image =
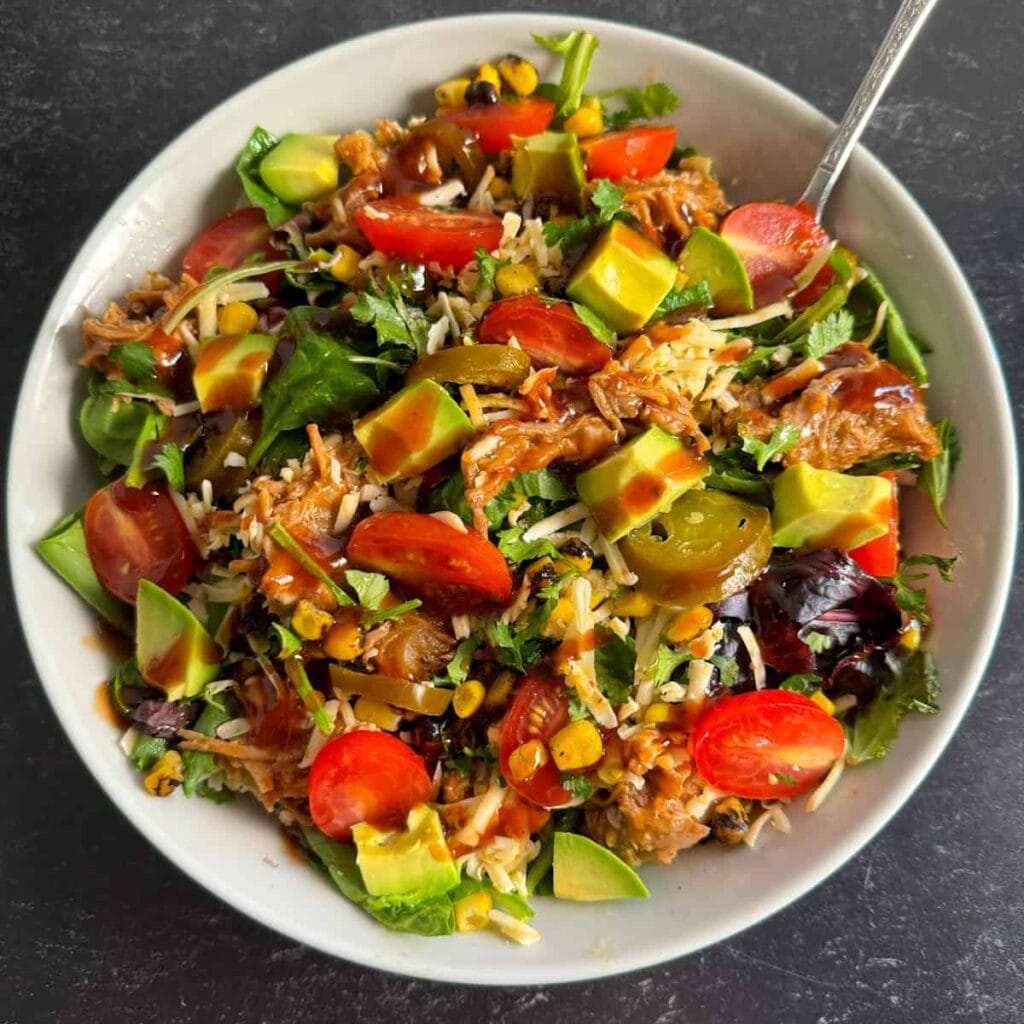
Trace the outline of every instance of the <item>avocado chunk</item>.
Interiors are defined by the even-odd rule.
[[[747,272],[739,255],[721,236],[703,227],[696,227],[687,240],[679,259],[679,269],[685,273],[690,284],[703,280],[707,281],[713,300],[715,310],[724,315],[734,315],[752,310],[754,303],[753,291]]]
[[[367,892],[374,896],[414,895],[420,899],[445,893],[459,885],[460,872],[447,845],[438,813],[424,803],[409,810],[404,830],[383,830],[365,822],[354,825],[352,831],[357,853],[357,861]]]
[[[203,413],[227,409],[243,411],[257,405],[266,378],[268,367],[277,345],[276,337],[260,334],[217,336],[206,342],[200,352],[193,374],[193,384]]]
[[[629,898],[648,898],[650,893],[636,872],[607,848],[584,836],[566,832],[554,832],[553,888],[556,898],[578,901],[596,901]]]
[[[677,277],[677,269],[670,259],[653,243],[643,235],[619,221],[613,221],[590,248],[572,275],[566,289],[568,296],[593,310],[620,335],[638,330],[649,320],[661,301],[674,285]]]
[[[659,427],[651,428],[629,441],[610,456],[577,477],[576,484],[580,497],[590,509],[603,535],[610,541],[615,542],[669,508],[677,498],[700,481],[708,471],[708,465],[703,455]]]
[[[815,468],[803,462],[790,466],[779,475],[773,485],[774,508],[772,515],[775,547],[791,547],[834,548],[847,552],[888,532],[892,485],[886,478],[878,476],[854,476]]]
[[[217,677],[222,661],[221,651],[189,609],[170,594],[149,580],[141,579],[138,586],[136,608],[136,657],[142,677],[151,685],[164,691],[168,700],[173,701],[198,695],[205,685]]]
[[[517,198],[522,199],[530,195],[555,198],[578,206],[584,179],[584,173],[577,138],[573,133],[550,131],[515,140],[511,184]]]
[[[430,379],[423,379],[402,389],[383,405],[358,421],[354,428],[355,436],[365,450],[371,467],[380,482],[389,482],[418,475],[457,452],[463,442],[474,434],[473,426],[457,404],[439,384]]]
[[[266,186],[285,202],[298,204],[318,200],[338,188],[339,164],[334,149],[335,136],[289,133],[260,161],[259,174]]]

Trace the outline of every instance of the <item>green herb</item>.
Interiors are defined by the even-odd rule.
[[[835,248],[829,256],[828,264],[834,272],[835,281],[816,302],[806,309],[795,319],[790,321],[779,330],[775,331],[773,340],[776,344],[787,343],[806,335],[812,325],[822,320],[845,305],[850,295],[853,279],[854,266],[841,249]]]
[[[356,594],[360,605],[372,611],[378,610],[390,591],[390,585],[387,577],[379,573],[367,572],[356,570],[346,570],[345,575],[346,582]]]
[[[294,337],[295,349],[287,364],[271,379],[264,392],[262,403],[263,412],[261,433],[249,456],[249,467],[256,467],[280,433],[344,414],[351,415],[361,411],[380,396],[380,387],[358,364],[365,361],[352,347],[334,338],[324,327],[323,319],[331,313],[311,307],[298,307],[289,313],[282,327],[282,333]]]
[[[270,625],[270,637],[277,642],[277,652],[276,657],[281,661],[297,654],[302,649],[302,642],[296,634],[279,623],[275,622]]]
[[[830,634],[812,631],[803,637],[804,642],[814,654],[821,654],[826,652],[834,646],[836,640]]]
[[[495,649],[495,655],[499,664],[526,673],[541,657],[552,642],[539,635],[558,599],[551,598],[538,602],[529,614],[523,626],[515,631],[510,624],[497,621],[488,626],[487,634],[491,644]]]
[[[496,761],[495,754],[488,745],[483,745],[476,747],[463,746],[460,753],[455,754],[447,753],[445,759],[445,765],[449,770],[456,771],[461,777],[466,778],[470,776],[474,762],[481,761],[492,763]],[[442,733],[442,741],[447,751],[448,736]]]
[[[851,765],[883,757],[897,734],[900,722],[907,712],[913,710],[925,714],[935,714],[938,710],[939,684],[934,662],[929,652],[919,650],[907,655],[891,654],[887,656],[877,695],[867,707],[858,711],[852,727],[848,729],[848,744],[847,760]]]
[[[91,607],[108,622],[125,635],[132,635],[132,617],[128,607],[107,590],[99,581],[88,554],[80,512],[60,520],[36,545],[36,550],[46,563]]]
[[[779,782],[787,785],[794,786],[797,784],[795,778],[790,774],[782,772],[774,772],[775,779]]]
[[[742,449],[732,446],[719,453],[710,452],[706,455],[710,468],[704,479],[705,485],[711,488],[739,494],[759,504],[770,507],[772,503],[771,487],[764,477],[751,467],[752,462]]]
[[[299,208],[284,202],[264,184],[259,174],[259,166],[263,158],[277,145],[279,140],[269,132],[257,125],[253,130],[236,163],[236,170],[246,195],[251,204],[263,210],[271,227],[276,227],[291,219],[299,212]]]
[[[819,359],[851,339],[853,328],[853,316],[844,308],[830,314],[820,321],[812,325],[805,340],[795,346],[807,359]]]
[[[587,719],[592,717],[589,709],[580,699],[574,690],[566,690],[565,694],[568,706],[568,714],[571,721],[577,721]]]
[[[138,385],[156,380],[157,374],[155,352],[150,346],[142,342],[124,342],[113,347],[108,354],[109,361],[121,370],[125,377],[130,383]]]
[[[397,605],[379,610],[362,617],[362,625],[368,629],[387,621],[400,617],[410,611],[417,609],[422,605],[422,601],[418,599],[411,599]]]
[[[231,791],[225,788],[216,789],[210,786],[209,782],[220,770],[212,753],[199,751],[181,750],[184,772],[182,790],[186,797],[197,796],[214,800],[219,803],[231,800],[233,795]],[[234,710],[226,705],[222,705],[207,701],[192,730],[205,736],[214,737],[220,725],[234,717]]]
[[[622,213],[621,206],[625,193],[608,179],[600,179],[590,196],[590,202],[596,209],[564,224],[546,223],[543,230],[545,241],[550,245],[560,244],[562,251],[567,252],[579,244],[594,231],[607,224]]]
[[[94,379],[89,386],[89,394],[82,405],[79,415],[79,427],[85,440],[100,456],[101,470],[108,473],[118,466],[141,465],[142,452],[146,444],[156,439],[167,420],[147,402],[135,399],[120,398]],[[137,469],[135,476],[141,483],[141,470]]]
[[[478,277],[477,290],[486,289],[493,292],[495,288],[495,276],[498,269],[507,264],[508,260],[499,260],[482,247],[477,247],[474,254],[478,270]]]
[[[636,661],[635,643],[631,637],[622,637],[610,631],[598,627],[597,644],[594,655],[598,688],[615,708],[629,700],[633,685]]]
[[[653,323],[663,319],[671,313],[679,309],[694,307],[708,308],[712,305],[713,299],[708,281],[702,280],[694,284],[681,289],[672,288],[661,301],[648,322]]]
[[[779,688],[809,697],[820,685],[823,679],[818,675],[812,673],[792,674],[782,681]]]
[[[327,736],[331,735],[334,727],[331,719],[324,707],[320,694],[313,689],[301,657],[293,656],[284,663],[288,677],[321,734]]]
[[[947,495],[952,475],[960,456],[960,444],[956,428],[949,419],[944,419],[935,424],[941,449],[940,453],[923,464],[918,480],[918,487],[929,499],[942,526],[948,528],[948,524],[943,508],[943,504]]]
[[[794,447],[800,438],[800,429],[793,423],[778,423],[767,441],[763,442],[751,436],[741,435],[742,448],[743,452],[754,457],[756,465],[758,471],[763,471],[768,462],[776,460]]]
[[[918,385],[927,383],[928,375],[919,343],[910,332],[896,305],[876,275],[866,267],[867,275],[851,293],[851,304],[856,308],[867,305],[872,322],[882,301],[886,304],[880,354],[909,375]]]
[[[881,456],[858,463],[846,471],[852,475],[879,475],[885,472],[892,471],[896,472],[905,470],[914,471],[920,469],[923,464],[917,455],[910,453],[894,453],[885,456]]]
[[[271,539],[289,554],[307,571],[327,587],[340,606],[352,606],[355,602],[327,573],[323,568],[289,532],[280,522],[274,522],[267,531]]]
[[[573,493],[559,477],[547,469],[521,472],[504,486],[499,494],[485,505],[484,513],[492,530],[498,529],[505,521],[509,512],[529,499],[539,499],[538,504],[563,502],[573,499]],[[452,511],[468,525],[472,525],[473,518],[465,497],[464,478],[458,469],[453,475],[431,492],[426,504],[426,511]],[[528,526],[523,523],[518,523],[524,531]]]
[[[467,680],[473,655],[482,642],[479,637],[472,635],[459,642],[451,659],[446,668],[446,682],[456,686]]]
[[[130,756],[138,771],[150,771],[168,749],[168,740],[140,733],[133,746]]]
[[[354,903],[391,930],[425,936],[451,935],[454,931],[454,913],[450,897],[446,893],[423,898],[414,894],[407,896],[371,896],[366,890],[357,864],[355,846],[349,843],[340,843],[327,838],[316,827],[302,828],[302,834],[309,849],[345,898]]]
[[[425,351],[430,322],[419,307],[407,305],[395,280],[389,277],[382,291],[374,281],[362,292],[350,311],[353,318],[374,328],[380,346],[396,345],[408,348],[418,355]]]
[[[646,121],[667,116],[679,107],[679,97],[665,82],[654,82],[640,89],[620,88],[599,93],[601,99],[618,99],[625,105],[617,110],[611,110],[608,104],[602,103],[606,130],[618,130],[628,127],[637,121]]]
[[[123,688],[145,685],[139,672],[136,658],[133,655],[120,664],[109,684],[108,689],[111,702],[118,713],[127,718],[131,718],[131,710],[124,701],[123,694]]]
[[[563,56],[562,76],[552,96],[556,104],[555,118],[559,123],[576,111],[581,104],[584,86],[594,54],[599,44],[598,39],[588,32],[574,31],[562,36],[547,37],[534,33],[533,38],[538,44]]]
[[[259,461],[257,469],[259,473],[275,476],[279,473],[280,469],[292,459],[302,462],[309,449],[308,436],[304,430],[293,430],[280,433],[266,450]]]
[[[595,338],[606,345],[613,346],[617,339],[616,332],[600,317],[586,306],[573,302],[572,307],[581,321]]]
[[[737,679],[739,671],[739,665],[735,658],[722,655],[712,655],[707,660],[718,669],[718,680],[721,686],[728,688],[733,686]]]
[[[575,798],[587,799],[594,793],[594,787],[590,778],[585,775],[569,775],[561,777],[561,784],[572,793]]]
[[[625,196],[624,190],[617,186],[609,179],[604,178],[598,180],[590,196],[590,201],[598,212],[599,219],[605,223],[610,222],[615,215],[619,213]]]
[[[541,538],[530,541],[523,540],[523,535],[529,527],[522,522],[513,527],[499,533],[497,546],[502,555],[509,561],[517,564],[527,561],[531,561],[546,556],[554,558],[559,557],[559,552],[549,538]]]
[[[659,686],[671,680],[678,667],[693,660],[692,656],[684,650],[675,648],[666,643],[660,643],[657,649],[653,666],[653,679],[655,686]]]
[[[911,571],[917,566],[930,566],[935,567],[943,581],[950,582],[954,571],[960,561],[960,556],[945,557],[929,554],[919,554],[905,559],[900,563],[896,575],[886,580],[895,587],[893,599],[899,608],[918,619],[922,625],[926,625],[931,621],[927,611],[927,590],[922,587],[914,587],[913,584],[927,577],[927,573]]]
[[[170,487],[182,494],[185,489],[185,477],[183,452],[180,447],[172,442],[166,442],[159,453],[154,456],[153,460],[155,467],[160,469],[164,474]]]

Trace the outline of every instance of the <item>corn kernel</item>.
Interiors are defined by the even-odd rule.
[[[184,761],[176,750],[169,750],[162,755],[144,779],[144,788],[152,795],[162,797],[169,795],[184,780]]]
[[[613,615],[623,617],[642,618],[650,616],[654,610],[655,604],[652,598],[640,591],[632,590],[616,598],[611,602]]]
[[[578,110],[564,121],[564,131],[575,133],[579,137],[585,138],[599,134],[603,129],[603,117],[599,102],[594,98],[586,99]]]
[[[821,689],[817,689],[811,694],[810,699],[816,703],[820,708],[830,715],[834,715],[836,710],[835,705]]]
[[[509,757],[508,766],[509,773],[514,781],[528,781],[549,759],[549,754],[547,749],[541,741],[535,739],[530,740],[513,750]]]
[[[551,756],[561,771],[572,771],[591,766],[601,759],[603,752],[603,743],[600,732],[591,721],[585,719],[571,722],[552,736],[549,742]]]
[[[706,606],[699,605],[684,610],[674,617],[665,634],[667,639],[674,644],[681,644],[693,639],[710,626],[713,621],[713,615]]]
[[[217,326],[219,334],[247,334],[255,330],[258,324],[259,317],[255,309],[246,302],[230,302],[219,308],[217,315]]]
[[[498,62],[498,71],[511,90],[521,97],[531,95],[536,89],[539,83],[539,76],[536,68],[532,63],[514,54],[509,54]]]
[[[542,636],[549,639],[562,639],[570,622],[574,619],[574,610],[572,600],[565,596],[560,598],[541,630]]]
[[[495,284],[499,292],[506,297],[520,295],[537,290],[540,285],[540,280],[538,275],[532,267],[525,263],[507,264],[500,267],[495,274]]]
[[[337,281],[344,283],[350,283],[358,273],[361,257],[357,250],[345,244],[341,244],[337,248],[334,260],[330,267],[330,274]]]
[[[493,907],[493,899],[490,893],[484,891],[480,891],[455,902],[453,907],[456,931],[463,932],[482,930],[489,925],[489,913]]]
[[[479,67],[473,82],[489,82],[500,94],[500,89],[501,81],[498,70],[490,63],[483,63]]]
[[[294,632],[303,639],[312,641],[320,639],[324,632],[333,622],[333,617],[328,613],[321,610],[306,599],[302,599],[298,603],[292,616],[291,625]]]
[[[644,722],[654,724],[662,724],[681,725],[685,723],[686,709],[680,704],[655,701],[644,710],[643,717]]]
[[[515,673],[509,670],[504,670],[497,676],[487,689],[484,706],[489,709],[503,706],[507,702],[516,679]]]
[[[362,642],[361,629],[355,621],[341,621],[335,623],[329,628],[323,645],[325,653],[331,658],[340,661],[352,661],[362,653]]]
[[[440,108],[452,108],[464,105],[466,92],[472,82],[467,76],[448,80],[438,85],[435,89],[435,100]]]
[[[912,651],[917,650],[920,645],[921,639],[921,627],[914,622],[904,633],[900,640],[902,646]]]
[[[499,176],[495,176],[491,181],[488,187],[488,190],[493,199],[498,200],[509,198],[512,194],[511,186],[508,180]]]
[[[360,696],[353,707],[353,711],[357,719],[362,722],[376,725],[384,731],[393,732],[398,729],[402,721],[402,715],[387,703],[365,696]]]
[[[464,719],[471,717],[483,704],[486,692],[483,683],[475,679],[465,681],[456,688],[452,701],[452,707],[457,717]]]

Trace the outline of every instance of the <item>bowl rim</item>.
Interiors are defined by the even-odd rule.
[[[172,854],[164,847],[166,829],[152,817],[133,819],[114,797],[118,784],[77,733],[72,717],[57,698],[58,688],[40,676],[45,694],[74,749],[110,801],[166,859],[220,900],[281,935],[362,966],[435,981],[479,985],[557,984],[620,974],[663,963],[713,945],[762,922],[821,884],[877,835],[923,782],[961,723],[994,650],[1005,611],[1013,577],[1019,514],[1018,458],[1010,401],[999,356],[970,283],[928,215],[889,169],[861,144],[854,159],[866,162],[868,172],[882,180],[907,216],[915,218],[930,244],[934,258],[958,285],[957,301],[986,344],[978,354],[986,360],[993,377],[1004,383],[993,398],[993,411],[1005,449],[1002,471],[1010,501],[1004,527],[995,542],[993,560],[998,566],[987,616],[971,654],[967,685],[960,688],[956,702],[934,718],[922,756],[857,825],[838,835],[822,861],[802,870],[739,921],[709,923],[695,943],[684,936],[653,954],[621,953],[611,965],[594,960],[592,965],[560,967],[554,962],[528,963],[512,978],[508,969],[477,969],[471,978],[443,958],[370,957],[356,943],[332,942],[297,918],[287,918],[265,908],[253,893],[220,891],[202,859],[183,846]],[[608,19],[553,13],[517,11],[477,13],[426,19],[363,33],[288,62],[225,98],[161,149],[116,197],[80,247],[46,310],[23,372],[14,413],[8,455],[5,541],[17,613],[33,664],[38,672],[44,638],[29,633],[23,611],[29,600],[15,570],[18,562],[30,556],[15,528],[14,485],[29,467],[20,464],[18,440],[29,428],[30,383],[38,377],[50,343],[61,324],[61,313],[100,241],[180,150],[187,149],[190,138],[233,106],[274,85],[275,81],[376,39],[387,40],[484,22],[502,28],[552,32],[581,27],[616,36],[610,45],[654,43],[674,47],[683,59],[690,53],[725,64],[730,74],[784,99],[796,115],[826,131],[835,124],[796,92],[733,58],[674,35]]]

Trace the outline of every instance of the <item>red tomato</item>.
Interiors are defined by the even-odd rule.
[[[690,741],[697,769],[711,785],[727,793],[750,799],[765,799],[799,795],[819,781],[845,749],[845,735],[841,724],[806,696],[782,690],[761,690],[714,700],[698,719]]]
[[[898,493],[894,473],[887,472],[879,475],[885,476],[891,482],[892,494],[889,509],[889,528],[887,533],[848,552],[851,558],[870,574],[877,577],[890,577],[896,574],[898,567],[899,525]]]
[[[270,260],[282,255],[270,245],[271,230],[261,209],[254,207],[247,207],[235,211],[208,226],[193,240],[186,252],[182,262],[182,270],[198,281],[202,280],[211,267],[218,266],[228,269],[237,268],[247,257],[260,252]],[[279,281],[280,273],[266,277]],[[270,289],[272,284],[267,279],[267,284]]]
[[[828,235],[810,213],[789,205],[773,202],[754,202],[737,207],[721,222],[720,235],[740,254],[754,290],[756,303],[760,307],[779,300],[794,288],[794,280],[819,248],[829,242]]]
[[[550,758],[528,780],[520,781],[513,778],[509,769],[509,756],[522,744],[535,739],[545,743],[569,722],[568,703],[561,694],[564,685],[554,680],[543,680],[528,676],[520,685],[502,724],[499,753],[501,773],[510,787],[526,799],[546,808],[564,806],[573,799],[572,793],[563,787],[557,767]]]
[[[478,611],[493,605],[507,603],[511,595],[512,581],[507,563],[496,547],[474,531],[463,532],[428,514],[395,511],[373,514],[356,526],[348,542],[347,557],[356,565],[383,573],[425,599],[462,611]]]
[[[416,197],[404,196],[381,199],[367,203],[356,211],[356,218],[361,231],[375,248],[391,256],[423,264],[435,262],[443,267],[450,266],[460,269],[473,258],[475,249],[481,246],[489,251],[497,247],[501,239],[502,231],[500,218],[490,214],[468,211],[448,212],[421,205]]]
[[[670,157],[676,141],[677,130],[673,127],[638,127],[604,134],[582,143],[588,180],[606,178],[617,180],[626,177],[641,179],[653,176],[664,168]]]
[[[475,134],[484,153],[495,154],[513,147],[512,136],[524,137],[542,132],[547,128],[554,116],[555,102],[534,96],[529,98],[488,105],[471,106],[440,114],[440,119],[451,120]]]
[[[485,344],[507,344],[513,336],[534,362],[543,366],[554,366],[571,375],[586,374],[600,369],[612,356],[612,349],[595,338],[570,305],[563,303],[546,303],[533,295],[523,295],[502,300],[493,304],[487,311],[478,327],[478,342]]]
[[[184,587],[194,570],[198,557],[194,543],[164,483],[147,483],[139,488],[130,488],[122,477],[95,493],[86,505],[84,516],[84,530],[88,555],[99,579],[108,590],[126,602],[135,604],[139,580],[145,578],[175,595]]]
[[[402,824],[409,810],[431,795],[432,785],[423,758],[402,741],[385,733],[357,729],[333,739],[324,746],[314,760],[309,773],[309,797],[310,813],[316,826],[328,837],[347,842],[351,837],[351,826],[364,821],[392,828]]]

